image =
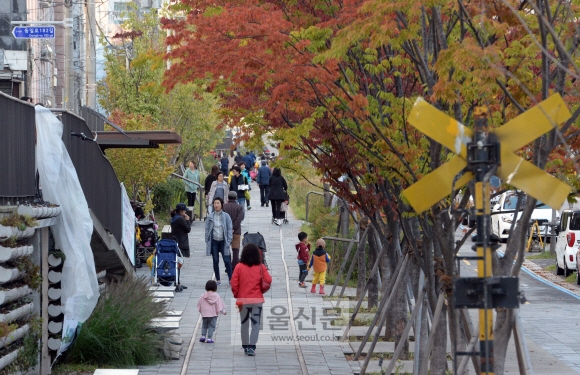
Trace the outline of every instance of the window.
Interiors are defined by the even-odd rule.
[[[565,231],[567,227],[568,219],[570,214],[568,213],[563,213],[561,219],[561,231]]]
[[[580,212],[574,212],[573,214],[572,212],[570,223],[570,230],[580,230]]]

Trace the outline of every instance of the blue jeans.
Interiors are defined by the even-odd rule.
[[[238,196],[237,200],[238,204],[240,204],[244,209],[245,211],[246,209],[246,200],[245,196],[244,198],[239,198]]]
[[[230,255],[224,255],[225,249],[225,240],[217,241],[212,239],[211,247],[211,251],[213,260],[213,267],[215,275],[216,280],[219,281],[221,280],[220,276],[219,265],[219,253],[221,253],[224,264],[226,268],[226,272],[229,280],[231,280],[232,272],[231,264]]]

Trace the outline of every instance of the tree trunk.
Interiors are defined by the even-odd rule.
[[[512,310],[502,309],[498,309],[497,312],[494,330],[494,349],[493,353],[494,359],[494,373],[500,375],[504,373],[505,362],[508,343],[510,339],[512,331],[514,318]]]
[[[378,305],[378,278],[379,274],[377,271],[374,275],[369,275],[368,306],[369,310],[370,309]],[[379,248],[377,242],[374,229],[370,228],[368,236],[369,250],[369,265],[373,265],[375,262],[379,252]],[[364,283],[363,286],[364,289]]]
[[[358,248],[359,246],[360,251],[358,251],[358,265],[357,290],[356,294],[357,298],[363,293],[365,288],[367,279],[366,262],[366,238],[361,238],[362,241],[358,243]],[[369,303],[369,309],[370,307],[370,301]]]
[[[396,346],[401,338],[408,318],[407,301],[407,280],[404,280],[401,287],[390,292],[395,294],[392,306],[387,313],[385,336],[385,340],[394,341]],[[401,251],[399,239],[400,227],[400,221],[396,219],[389,223],[392,236],[389,245],[389,250],[387,254],[389,260],[388,264],[392,275],[400,258]],[[408,341],[403,348],[402,357],[408,356]],[[381,297],[386,299],[386,296]],[[390,217],[396,217],[394,215]]]

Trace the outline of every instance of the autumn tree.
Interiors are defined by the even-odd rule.
[[[150,204],[152,198],[151,189],[155,184],[165,181],[176,168],[175,163],[179,160],[196,159],[214,147],[224,132],[217,130],[221,124],[219,113],[220,104],[218,96],[203,91],[203,81],[181,85],[168,92],[161,82],[168,64],[164,61],[166,32],[160,29],[157,14],[152,12],[140,12],[133,3],[126,15],[127,20],[122,24],[122,30],[110,39],[101,38],[102,43],[110,43],[105,55],[105,70],[107,74],[98,89],[100,104],[116,123],[126,130],[172,130],[181,136],[183,143],[177,147],[162,145],[157,149],[122,149],[108,150],[107,155],[111,161],[120,180],[125,183],[133,199],[141,199]]]
[[[432,311],[441,293],[451,296],[450,278],[456,273],[454,258],[458,248],[453,241],[460,215],[448,216],[448,209],[455,201],[456,191],[426,214],[416,215],[401,195],[403,190],[448,160],[453,155],[448,150],[409,127],[406,120],[416,98],[421,96],[440,109],[468,126],[472,126],[475,106],[488,106],[492,126],[499,126],[556,92],[560,93],[573,111],[573,117],[560,129],[552,131],[517,153],[552,173],[573,181],[578,172],[574,164],[578,137],[577,68],[576,2],[494,0],[483,2],[434,0],[427,2],[397,0],[385,2],[365,1],[288,2],[284,1],[204,1],[182,0],[178,6],[187,13],[183,19],[163,19],[164,26],[174,34],[166,40],[173,50],[167,56],[173,63],[165,78],[169,87],[207,77],[222,77],[230,83],[222,97],[234,123],[247,115],[260,113],[264,123],[250,131],[273,133],[282,143],[284,160],[303,157],[310,161],[339,194],[369,217],[383,247],[386,260],[383,274],[392,275],[404,251],[413,254],[411,274],[425,273],[428,300]],[[449,308],[440,318],[430,365],[431,373],[445,373],[447,331],[461,350],[465,348],[466,332],[456,329],[459,317],[448,302]],[[519,226],[507,245],[506,257],[494,259],[494,273],[498,275],[518,275],[521,263],[525,231]],[[496,326],[496,373],[502,373],[514,312],[500,310]],[[398,341],[407,318],[404,292],[395,291],[397,303],[388,320],[387,335]],[[521,220],[526,223],[536,202],[529,199]],[[461,212],[470,193],[455,207]],[[355,190],[340,178],[346,174]],[[417,344],[424,348],[425,341],[420,339]]]

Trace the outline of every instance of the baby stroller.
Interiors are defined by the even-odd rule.
[[[265,241],[263,236],[258,232],[254,233],[249,233],[247,232],[243,234],[242,247],[243,247],[248,244],[253,244],[257,245],[260,249],[262,253],[262,263],[267,267],[265,268],[269,269],[266,259],[265,254],[267,251]]]
[[[138,227],[138,231],[137,256],[138,263],[137,267],[141,267],[142,263],[144,263],[148,257],[153,254],[154,251],[158,242],[157,225],[154,221],[148,220],[141,220],[137,222]]]
[[[179,276],[181,265],[183,262],[183,257],[175,240],[171,239],[162,239],[157,244],[154,266],[153,283],[155,285],[171,286],[172,284],[176,287],[175,292],[181,292],[184,286],[180,285]]]
[[[289,205],[289,201],[285,200],[287,201],[283,201],[280,207],[280,211],[279,216],[277,219],[283,220],[283,223],[286,224],[288,223],[287,214],[288,209]]]

